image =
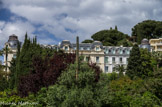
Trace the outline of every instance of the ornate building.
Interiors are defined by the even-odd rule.
[[[103,72],[109,73],[113,72],[115,67],[118,65],[122,65],[126,67],[128,63],[128,60],[132,47],[114,46],[103,46],[103,44],[99,41],[95,41],[92,43],[80,43],[79,46],[79,51],[80,55],[84,56],[84,60],[88,62],[98,63],[96,64],[101,68]],[[8,47],[10,52],[9,53],[7,57],[7,60],[5,55],[4,53],[4,63],[6,66],[6,61],[7,61],[7,65],[10,66],[10,62],[12,59],[12,58],[16,57],[17,46],[19,41],[17,36],[13,34],[14,35],[9,36],[9,40],[5,43],[5,48],[6,46]],[[71,42],[67,40],[63,40],[59,45],[42,45],[40,46],[45,47],[59,50],[63,50],[67,53],[75,53],[76,49],[76,43],[71,43]],[[150,50],[150,45],[148,40],[147,39],[143,39],[141,45],[138,46],[141,48],[145,48],[149,50]],[[152,41],[151,42],[152,44]]]
[[[81,56],[84,56],[84,60],[88,62],[90,62],[97,63],[97,64],[102,70],[104,72],[110,73],[114,71],[114,67],[117,65],[124,65],[126,68],[126,64],[127,65],[130,52],[130,49],[131,51],[132,47],[112,46],[103,46],[101,42],[99,41],[95,41],[92,43],[80,43],[79,46],[79,52]],[[67,53],[75,53],[76,49],[76,44],[71,42],[67,40],[63,40],[60,45],[43,45],[41,46],[55,49],[59,49],[63,50]]]
[[[148,39],[144,38],[141,42],[140,46],[138,47],[145,49],[147,49],[149,52],[151,50],[150,45]]]
[[[9,40],[6,42],[4,47],[6,48],[7,46],[8,52],[7,57],[5,53],[4,54],[4,65],[8,64],[6,65],[9,66],[10,66],[10,63],[13,57],[14,59],[16,56],[17,46],[19,41],[17,36],[14,34],[10,36],[9,35]],[[9,72],[9,69],[7,69],[7,72]]]

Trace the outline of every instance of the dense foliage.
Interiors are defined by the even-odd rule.
[[[42,47],[37,43],[36,37],[32,41],[26,34],[23,46],[20,51],[20,44],[18,43],[17,57],[11,61],[11,64],[9,78],[7,79],[4,72],[4,66],[0,65],[0,101],[6,104],[12,102],[17,105],[22,106],[18,104],[20,103],[27,107],[43,107],[47,106],[58,107],[120,107],[162,107],[162,61],[161,52],[155,52],[151,53],[144,49],[139,49],[138,45],[134,45],[129,57],[127,69],[122,65],[117,65],[115,68],[115,72],[106,74],[107,73],[101,73],[101,71],[97,64],[84,62],[82,57],[80,57],[79,69],[77,79],[76,76],[76,71],[77,67],[75,61],[75,54],[68,54],[61,51],[57,52],[56,50]],[[115,29],[105,30],[98,32],[92,36],[93,40],[85,40],[84,43],[89,43],[97,40],[101,41],[105,45],[119,45],[130,46],[129,38],[124,34],[118,30],[116,25]],[[29,103],[33,103],[35,105],[27,104]],[[4,106],[2,103],[0,106]],[[135,35],[137,38],[139,37]],[[13,106],[15,105],[9,104]]]
[[[138,45],[136,44],[135,44],[132,49],[130,55],[129,59],[128,60],[127,70],[126,73],[129,77],[133,79],[135,77],[146,78],[152,75],[153,71],[154,63],[153,64],[154,60],[152,57],[150,52],[146,49],[139,49]]]
[[[35,57],[33,60],[33,67],[34,69],[30,71],[31,72],[27,75],[21,76],[20,81],[18,87],[18,91],[21,96],[27,96],[29,92],[34,93],[38,92],[42,87],[48,87],[50,85],[54,85],[57,80],[57,79],[63,71],[67,68],[69,64],[74,63],[75,59],[75,54],[67,54],[60,52],[56,52],[53,57],[49,59],[50,58],[47,58],[43,59],[39,57]]]
[[[47,105],[50,106],[56,107],[59,106],[67,107],[76,106],[93,107],[98,105],[99,107],[99,104],[95,95],[95,90],[96,86],[95,79],[95,73],[93,69],[91,68],[86,64],[82,64],[81,63],[79,72],[77,80],[75,77],[76,67],[76,65],[74,64],[72,65],[71,65],[67,71],[63,73],[59,79],[58,83],[56,85],[49,87],[49,89],[47,93]]]
[[[92,40],[87,39],[83,41],[81,42],[83,43],[92,43],[94,41]]]
[[[141,68],[140,70],[141,66],[141,57],[140,50],[137,44],[135,44],[132,49],[130,53],[130,58],[129,56],[128,62],[126,74],[131,78],[136,77],[134,76],[139,76],[139,78],[142,74],[141,73]]]
[[[117,30],[117,25],[115,29],[106,30],[102,30],[92,35],[91,38],[94,40],[84,40],[83,43],[92,43],[94,41],[100,41],[102,42],[104,46],[121,46],[119,45],[128,46],[132,46],[132,44],[129,40],[129,36],[128,35],[121,32]]]
[[[26,33],[24,43],[22,47],[22,49],[19,42],[18,44],[17,51],[17,56],[15,60],[14,58],[11,62],[11,64],[10,71],[11,71],[9,80],[10,86],[11,89],[16,88],[17,88],[19,84],[19,80],[21,76],[29,74],[34,68],[33,63],[33,59],[37,56],[41,56],[39,57],[45,58],[45,56],[51,57],[55,51],[56,50],[43,48],[38,44],[37,45],[37,41],[35,37],[32,42],[30,39],[30,37],[29,39]],[[20,47],[21,48],[21,52],[20,49]]]
[[[139,43],[141,43],[141,40],[144,38],[150,39],[153,38],[157,38],[162,37],[162,21],[147,20],[144,21],[139,23],[135,25],[132,29],[132,36],[135,36],[136,37],[136,41]]]

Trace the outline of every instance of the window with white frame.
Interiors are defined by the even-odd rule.
[[[100,48],[98,47],[96,47],[96,51],[99,51]]]
[[[89,58],[91,57],[86,56],[86,62],[89,62]]]
[[[16,54],[13,54],[13,58],[16,58]]]
[[[90,47],[87,47],[87,50],[90,50]]]
[[[113,54],[115,54],[115,49],[113,49]]]
[[[108,49],[107,50],[106,48],[105,53],[108,54]]]
[[[127,54],[130,54],[130,52],[131,51],[127,50]]]
[[[108,66],[105,66],[105,72],[108,72]]]
[[[123,49],[120,49],[120,53],[121,55],[123,51],[121,50]]]
[[[112,63],[115,63],[115,57],[112,57]]]
[[[124,62],[123,61],[123,58],[121,56],[120,58],[120,63]]]
[[[68,46],[66,46],[63,48],[67,51],[68,50]]]
[[[108,57],[105,57],[105,63],[108,63]]]
[[[76,50],[76,47],[74,47],[74,50]]]
[[[96,63],[99,63],[99,57],[97,55],[96,59]]]
[[[109,49],[109,53],[111,53],[111,49]]]
[[[125,50],[123,50],[123,54],[125,54]]]
[[[84,50],[84,48],[82,47],[80,47],[80,50]]]

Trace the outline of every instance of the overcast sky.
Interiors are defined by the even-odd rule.
[[[11,34],[16,34],[22,42],[26,31],[30,37],[37,36],[39,43],[44,44],[56,44],[62,40],[69,40],[75,43],[75,37],[78,35],[81,41],[85,39],[90,39],[91,35],[98,31],[112,27],[118,26],[118,30],[130,35],[132,27],[136,24],[144,20],[150,19],[155,20],[162,20],[162,0],[1,0],[0,7],[0,47],[2,47],[7,40]]]

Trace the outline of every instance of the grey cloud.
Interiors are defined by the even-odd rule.
[[[35,24],[40,24],[44,25],[39,28],[39,29],[44,30],[44,29],[55,35],[57,38],[64,39],[75,40],[75,36],[77,35],[81,36],[82,41],[83,40],[89,38],[94,33],[100,30],[104,29],[108,29],[112,26],[113,28],[116,24],[117,25],[119,30],[123,31],[125,33],[131,34],[131,28],[137,23],[147,19],[161,20],[162,16],[162,10],[161,6],[162,4],[162,0],[45,0],[5,0],[4,5],[7,9],[8,8],[14,13],[20,16],[27,18],[30,23]],[[76,32],[68,32],[66,28],[70,29]]]

